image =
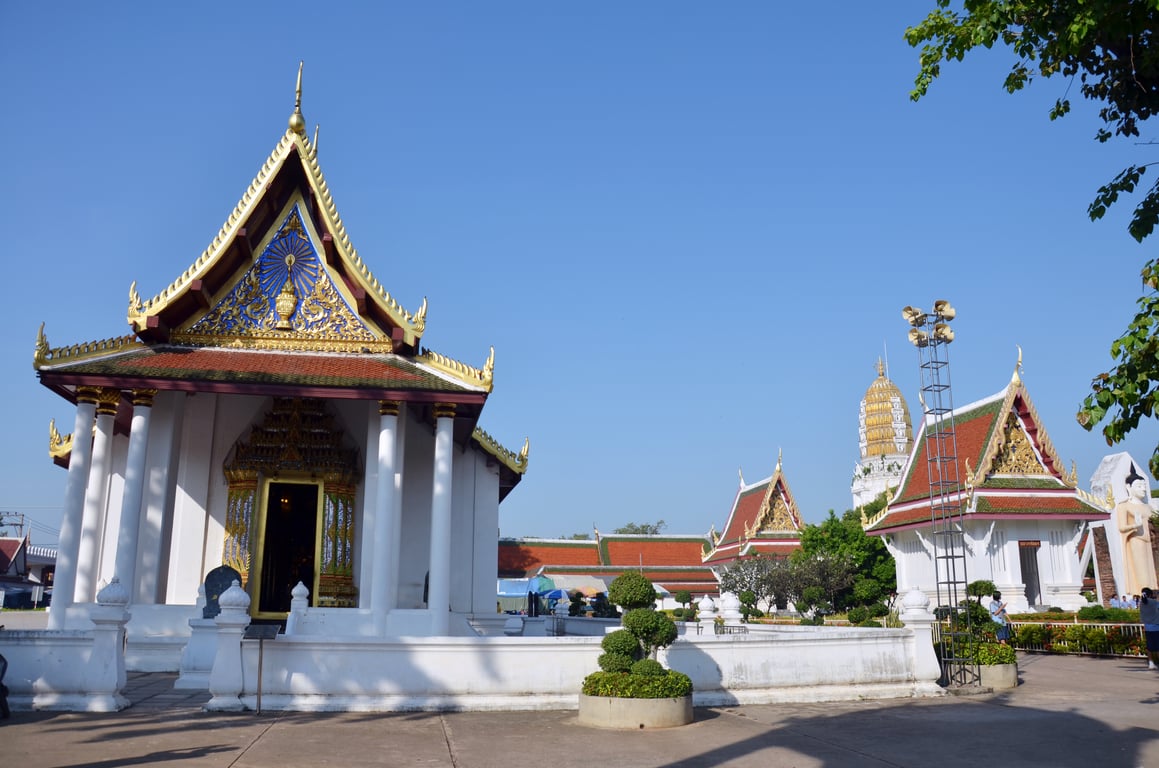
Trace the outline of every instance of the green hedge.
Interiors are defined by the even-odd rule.
[[[583,682],[582,691],[585,695],[624,698],[674,698],[689,695],[692,690],[692,682],[688,676],[672,670],[667,670],[663,675],[641,675],[628,672],[595,672],[587,676]]]

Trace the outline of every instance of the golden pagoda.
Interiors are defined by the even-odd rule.
[[[852,482],[853,504],[857,507],[869,503],[888,488],[897,486],[913,444],[913,428],[908,406],[898,387],[886,375],[884,364],[879,357],[876,365],[877,377],[870,385],[860,404],[859,421],[859,437],[860,459],[856,467]]]

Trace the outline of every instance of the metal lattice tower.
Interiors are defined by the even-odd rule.
[[[967,599],[967,579],[961,491],[950,379],[948,348],[954,337],[953,331],[948,324],[957,314],[947,301],[935,301],[932,314],[907,306],[902,314],[912,327],[909,333],[910,341],[918,348],[921,379],[919,399],[923,407],[926,468],[928,476],[938,615],[945,622],[939,639],[944,683],[951,686],[980,685],[980,669],[972,657],[973,631],[969,612],[964,603]]]

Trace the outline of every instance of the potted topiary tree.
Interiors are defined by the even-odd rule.
[[[1017,662],[1015,649],[1011,646],[995,642],[977,642],[972,649],[974,659],[979,663],[981,685],[995,689],[1009,689],[1017,687],[1018,683],[1017,671]]]
[[[651,582],[640,574],[629,571],[614,580],[609,589],[609,600],[623,609],[622,628],[606,635],[601,644],[603,651],[598,661],[601,670],[584,678],[579,709],[580,724],[614,728],[669,727],[692,722],[691,681],[687,675],[665,668],[656,658],[658,650],[671,644],[677,638],[677,629],[670,617],[653,609],[656,594]]]

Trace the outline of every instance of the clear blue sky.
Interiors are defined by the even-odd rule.
[[[0,3],[0,101],[6,146],[0,212],[4,233],[7,329],[0,342],[7,430],[0,451],[0,510],[30,513],[38,543],[54,543],[66,476],[46,456],[49,418],[70,432],[74,409],[39,385],[30,364],[40,321],[54,346],[122,335],[130,282],[151,297],[180,275],[210,242],[282,134],[292,108],[298,60],[305,59],[303,110],[310,130],[320,122],[320,161],[354,245],[389,292],[411,310],[430,298],[426,343],[441,353],[480,366],[494,344],[497,382],[480,424],[512,450],[531,437],[530,471],[500,509],[502,535],[554,536],[664,518],[671,533],[700,533],[724,523],[741,468],[748,482],[770,475],[781,450],[786,476],[808,523],[851,506],[849,485],[857,453],[857,408],[885,348],[892,377],[916,409],[917,359],[899,309],[947,297],[960,311],[951,353],[954,403],[965,404],[1004,388],[1022,345],[1025,383],[1066,466],[1075,458],[1083,486],[1108,448],[1073,419],[1091,378],[1109,365],[1108,347],[1133,316],[1140,267],[1157,244],[1137,245],[1125,233],[1126,206],[1093,225],[1084,212],[1096,188],[1127,162],[1157,159],[1155,147],[1097,145],[1093,105],[1051,124],[1046,111],[1067,85],[1059,80],[1011,97],[999,87],[1010,56],[997,50],[952,67],[919,105],[907,99],[918,60],[901,35],[934,1],[875,3],[185,3]],[[1153,420],[1123,447],[1145,462],[1159,432]]]

